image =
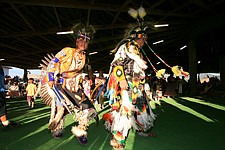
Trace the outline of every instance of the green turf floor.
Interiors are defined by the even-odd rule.
[[[214,104],[198,99],[187,97],[182,97],[180,98],[171,99],[163,98],[161,101],[161,106],[157,106],[154,112],[157,116],[157,118],[153,132],[158,136],[154,138],[150,137],[142,137],[136,134],[132,129],[127,140],[125,150],[225,150],[225,106]],[[18,128],[6,131],[0,130],[0,150],[80,150],[112,150],[109,144],[110,134],[105,130],[102,119],[98,127],[97,127],[95,122],[92,122],[89,127],[88,134],[88,145],[82,147],[70,132],[71,128],[74,124],[70,115],[68,115],[65,121],[65,128],[64,137],[59,140],[53,139],[47,128],[50,112],[50,108],[43,104],[40,99],[36,99],[36,104],[34,109],[27,109],[26,99],[14,99],[7,101],[8,113],[8,117],[10,120],[20,122],[21,124]],[[100,119],[104,112],[109,111],[106,109],[99,112]]]

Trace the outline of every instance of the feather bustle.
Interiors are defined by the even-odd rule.
[[[48,62],[42,59],[42,61],[47,67],[48,63]]]
[[[46,56],[44,57],[47,62],[48,62],[52,61],[47,57]]]

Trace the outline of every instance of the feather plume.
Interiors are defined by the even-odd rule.
[[[43,64],[39,64],[41,65],[39,66],[38,67],[45,70],[46,68],[47,70],[47,66]]]
[[[172,68],[172,72],[176,75],[174,76],[180,76],[181,75],[181,71],[179,66],[173,66]]]
[[[128,14],[131,14],[129,15],[135,19],[137,18],[138,14],[137,10],[133,9],[134,8],[129,8]]]
[[[48,63],[48,62],[42,59],[42,61],[47,67]]]
[[[166,69],[161,69],[156,72],[156,76],[158,79],[163,78],[164,78],[165,73]]]
[[[46,105],[51,106],[52,102],[54,98],[54,93],[51,88],[47,85],[49,84],[45,84],[41,86],[41,90],[40,94],[41,92],[41,97],[43,101]]]
[[[48,59],[52,59],[51,60],[55,57],[53,55],[53,57],[49,54],[46,55],[50,58]]]
[[[44,56],[45,60],[48,62],[52,61],[48,58],[49,57]]]
[[[54,58],[55,57],[54,54],[51,53],[51,56]]]
[[[146,12],[144,8],[142,7],[141,6],[138,10],[139,17],[142,18],[145,16],[146,16]]]
[[[71,132],[75,135],[73,136],[79,137],[83,136],[87,136],[87,132],[86,131],[81,129],[77,126],[73,126],[71,130]]]

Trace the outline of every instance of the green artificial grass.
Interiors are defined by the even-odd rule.
[[[127,138],[125,150],[184,150],[225,150],[225,106],[205,101],[201,99],[185,97],[171,99],[163,98],[161,101],[161,105],[157,105],[153,112],[158,116],[152,131],[156,134],[156,138],[150,137],[140,137],[134,130],[130,130],[129,137]],[[50,133],[47,129],[50,113],[50,108],[42,103],[41,99],[36,99],[35,109],[28,109],[25,98],[23,99],[13,99],[7,100],[8,114],[9,120],[18,122],[21,124],[18,128],[9,130],[0,130],[0,149],[3,150],[76,150],[112,150],[112,148],[109,144],[110,136],[109,132],[106,131],[101,118],[103,114],[109,110],[109,107],[103,110],[99,110],[100,122],[98,128],[94,120],[91,122],[88,130],[88,144],[84,146],[80,145],[77,140],[72,134],[70,130],[74,123],[71,115],[66,115],[64,137],[58,140],[52,138]]]

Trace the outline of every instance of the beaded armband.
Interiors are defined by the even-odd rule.
[[[47,76],[48,74],[48,81],[54,81],[54,73],[52,72],[48,72]]]
[[[116,66],[113,70],[114,75],[116,78],[116,80],[120,82],[121,80],[125,80],[125,78],[123,68],[122,66]]]

